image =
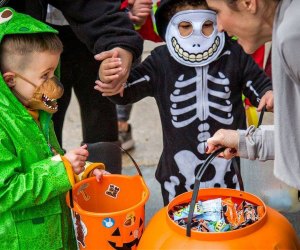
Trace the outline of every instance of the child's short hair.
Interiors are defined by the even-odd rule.
[[[63,49],[63,45],[61,41],[58,36],[54,33],[48,32],[43,33],[18,34],[5,35],[2,40],[0,46],[0,67],[1,71],[6,69],[6,68],[11,66],[17,62],[12,61],[14,55],[23,56],[27,56],[34,52],[43,52],[47,51],[55,53],[61,53]],[[14,68],[19,66],[15,65]]]
[[[166,6],[166,8],[164,12],[164,17],[165,15],[166,20],[170,21],[171,18],[177,13],[177,9],[185,6],[188,5],[195,7],[200,6],[205,6],[207,9],[208,7],[206,0],[176,0],[178,1],[173,1],[173,3]]]
[[[177,13],[179,9],[188,5],[191,6],[195,7],[202,6],[208,9],[208,6],[206,0],[161,0],[161,2],[155,15],[157,28],[159,35],[164,41],[164,37],[167,26],[171,18]]]

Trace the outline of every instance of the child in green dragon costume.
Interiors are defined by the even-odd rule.
[[[85,170],[84,175],[94,174],[98,180],[105,171],[100,169],[104,164],[96,164],[90,165],[85,169],[88,153],[86,145],[68,152],[64,156],[55,136],[50,115],[58,110],[56,100],[62,96],[63,90],[62,86],[54,75],[62,49],[62,45],[56,34],[56,30],[28,16],[16,12],[10,8],[0,8],[0,152],[0,249],[76,249],[76,241],[74,236],[70,214],[65,202],[65,195],[74,183],[74,174],[80,174]]]

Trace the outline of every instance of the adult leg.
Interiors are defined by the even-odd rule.
[[[116,111],[115,105],[112,103],[93,88],[96,77],[97,77],[99,64],[88,50],[84,44],[80,42],[72,31],[69,26],[58,26],[60,31],[60,36],[64,45],[64,50],[61,62],[61,80],[65,88],[65,92],[59,103],[59,111],[53,117],[56,132],[62,142],[62,135],[63,123],[66,111],[70,101],[72,86],[79,102],[82,125],[83,144],[87,143],[89,152],[89,161],[98,162],[103,162],[106,166],[107,170],[112,173],[121,173],[121,150],[114,145],[118,143],[118,135]]]
[[[58,110],[53,116],[54,127],[57,138],[61,146],[63,147],[62,142],[62,134],[65,115],[71,99],[72,88],[73,82],[73,67],[74,65],[73,56],[70,52],[69,48],[72,37],[72,32],[68,26],[50,25],[59,31],[59,36],[64,46],[64,50],[61,56],[60,63],[60,80],[64,87],[64,93],[62,97],[58,101]]]
[[[88,161],[102,161],[106,166],[107,171],[114,173],[121,173],[121,152],[119,147],[116,108],[114,104],[94,89],[95,82],[98,72],[99,66],[99,62],[96,61],[91,53],[87,49],[85,45],[81,44],[80,51],[81,55],[77,75],[77,79],[75,80],[73,85],[75,93],[79,102],[82,123],[83,143],[88,144],[89,156]]]

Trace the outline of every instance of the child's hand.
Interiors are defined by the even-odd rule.
[[[257,111],[261,111],[262,110],[265,105],[267,110],[267,111],[271,111],[271,112],[273,111],[274,103],[273,91],[272,90],[268,90],[270,91],[267,91],[261,99],[261,100],[257,109]]]
[[[85,163],[89,154],[87,150],[87,146],[86,144],[80,147],[81,148],[74,149],[68,152],[63,156],[66,157],[72,166],[73,170],[74,173],[78,175],[79,174],[84,171],[84,169]]]
[[[122,70],[122,66],[121,68],[122,63],[121,58],[117,57],[111,57],[113,58],[108,58],[102,61],[99,72],[100,78],[101,81],[106,83],[110,83],[110,82],[115,80],[118,79],[119,75],[119,74]]]
[[[124,87],[122,83],[117,84],[113,84],[113,82],[115,82],[119,81],[120,75],[121,74],[123,70],[121,66],[122,66],[122,61],[117,50],[111,52],[111,57],[106,57],[102,62],[100,66],[99,71],[100,80],[96,80],[95,83],[94,89],[99,91],[102,92],[103,97],[104,96],[110,96],[115,95],[121,93],[121,96],[122,95]],[[108,52],[107,55],[109,55]]]
[[[111,174],[110,173],[104,170],[100,169],[97,169],[97,168],[93,170],[93,175],[97,177],[96,178],[97,182],[100,182],[102,178],[103,175]]]
[[[126,83],[131,69],[133,56],[132,53],[122,48],[118,47],[117,47],[107,51],[101,52],[101,53],[94,56],[96,60],[101,61],[102,61],[109,58],[117,58],[117,57],[121,58],[121,71],[117,74],[118,78],[108,83],[103,83],[99,81],[97,86],[94,87],[95,89],[106,93],[102,95],[104,96],[115,95],[116,90],[122,96],[123,96],[124,84]],[[100,73],[100,67],[99,70],[99,78],[102,79]],[[97,88],[100,83],[101,89]]]

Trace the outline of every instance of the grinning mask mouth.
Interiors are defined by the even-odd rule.
[[[181,64],[192,67],[204,66],[216,60],[224,47],[225,37],[224,33],[217,30],[216,17],[215,12],[208,10],[187,10],[185,11],[180,11],[173,16],[168,25],[166,33],[166,41],[168,49],[173,58]]]

